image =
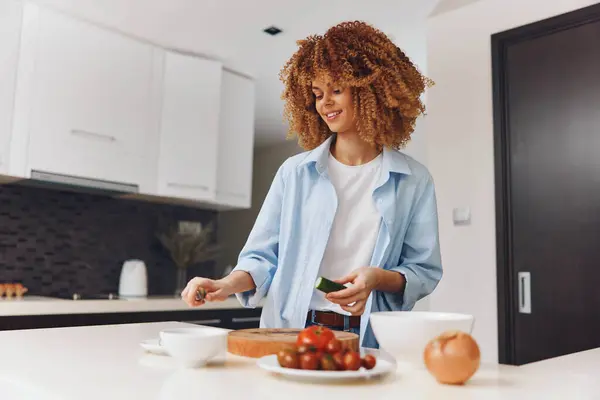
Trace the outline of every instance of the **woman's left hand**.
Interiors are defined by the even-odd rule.
[[[378,272],[378,268],[370,267],[362,267],[357,269],[350,274],[334,281],[341,284],[352,283],[352,285],[346,289],[330,293],[326,295],[327,300],[340,305],[342,309],[349,312],[353,315],[362,315],[365,309],[366,303],[371,292],[377,287],[379,278]]]

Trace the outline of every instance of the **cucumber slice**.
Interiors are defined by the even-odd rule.
[[[325,293],[328,293],[341,290],[346,289],[346,286],[343,285],[332,281],[328,279],[323,277],[319,277],[316,282],[315,288]]]

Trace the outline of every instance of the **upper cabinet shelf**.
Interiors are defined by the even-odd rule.
[[[183,202],[217,208],[250,208],[254,130],[254,84],[252,80],[226,70],[220,62],[174,52],[148,44],[26,2],[23,7],[15,79],[14,105],[10,141],[0,141],[0,153],[7,162],[3,173],[27,179],[39,173],[86,181],[89,186],[112,185],[136,196],[164,201]]]

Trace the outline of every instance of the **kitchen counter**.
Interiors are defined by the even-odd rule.
[[[178,297],[168,296],[152,296],[146,299],[126,300],[122,299],[104,300],[74,300],[34,296],[26,296],[21,299],[0,299],[0,316],[46,315],[71,314],[121,313],[171,311],[232,309],[243,308],[235,297],[231,297],[222,302],[209,302],[199,308],[191,308]]]
[[[46,329],[0,332],[0,399],[68,400],[171,399],[175,400],[194,399],[294,400],[343,398],[348,399],[498,399],[600,399],[600,386],[597,379],[600,362],[600,349],[571,355],[520,367],[499,365],[484,365],[465,386],[451,386],[438,384],[426,370],[410,368],[400,363],[396,372],[382,379],[358,383],[336,384],[316,384],[295,382],[271,374],[258,368],[255,360],[229,355],[205,368],[188,370],[178,368],[170,357],[146,353],[138,344],[143,340],[157,337],[161,329],[188,325],[183,323],[168,322],[140,324]]]

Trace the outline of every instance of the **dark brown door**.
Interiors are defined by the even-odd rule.
[[[502,362],[521,364],[567,354],[600,346],[600,5],[588,8],[497,35],[493,38],[494,56],[497,163],[499,309]]]

